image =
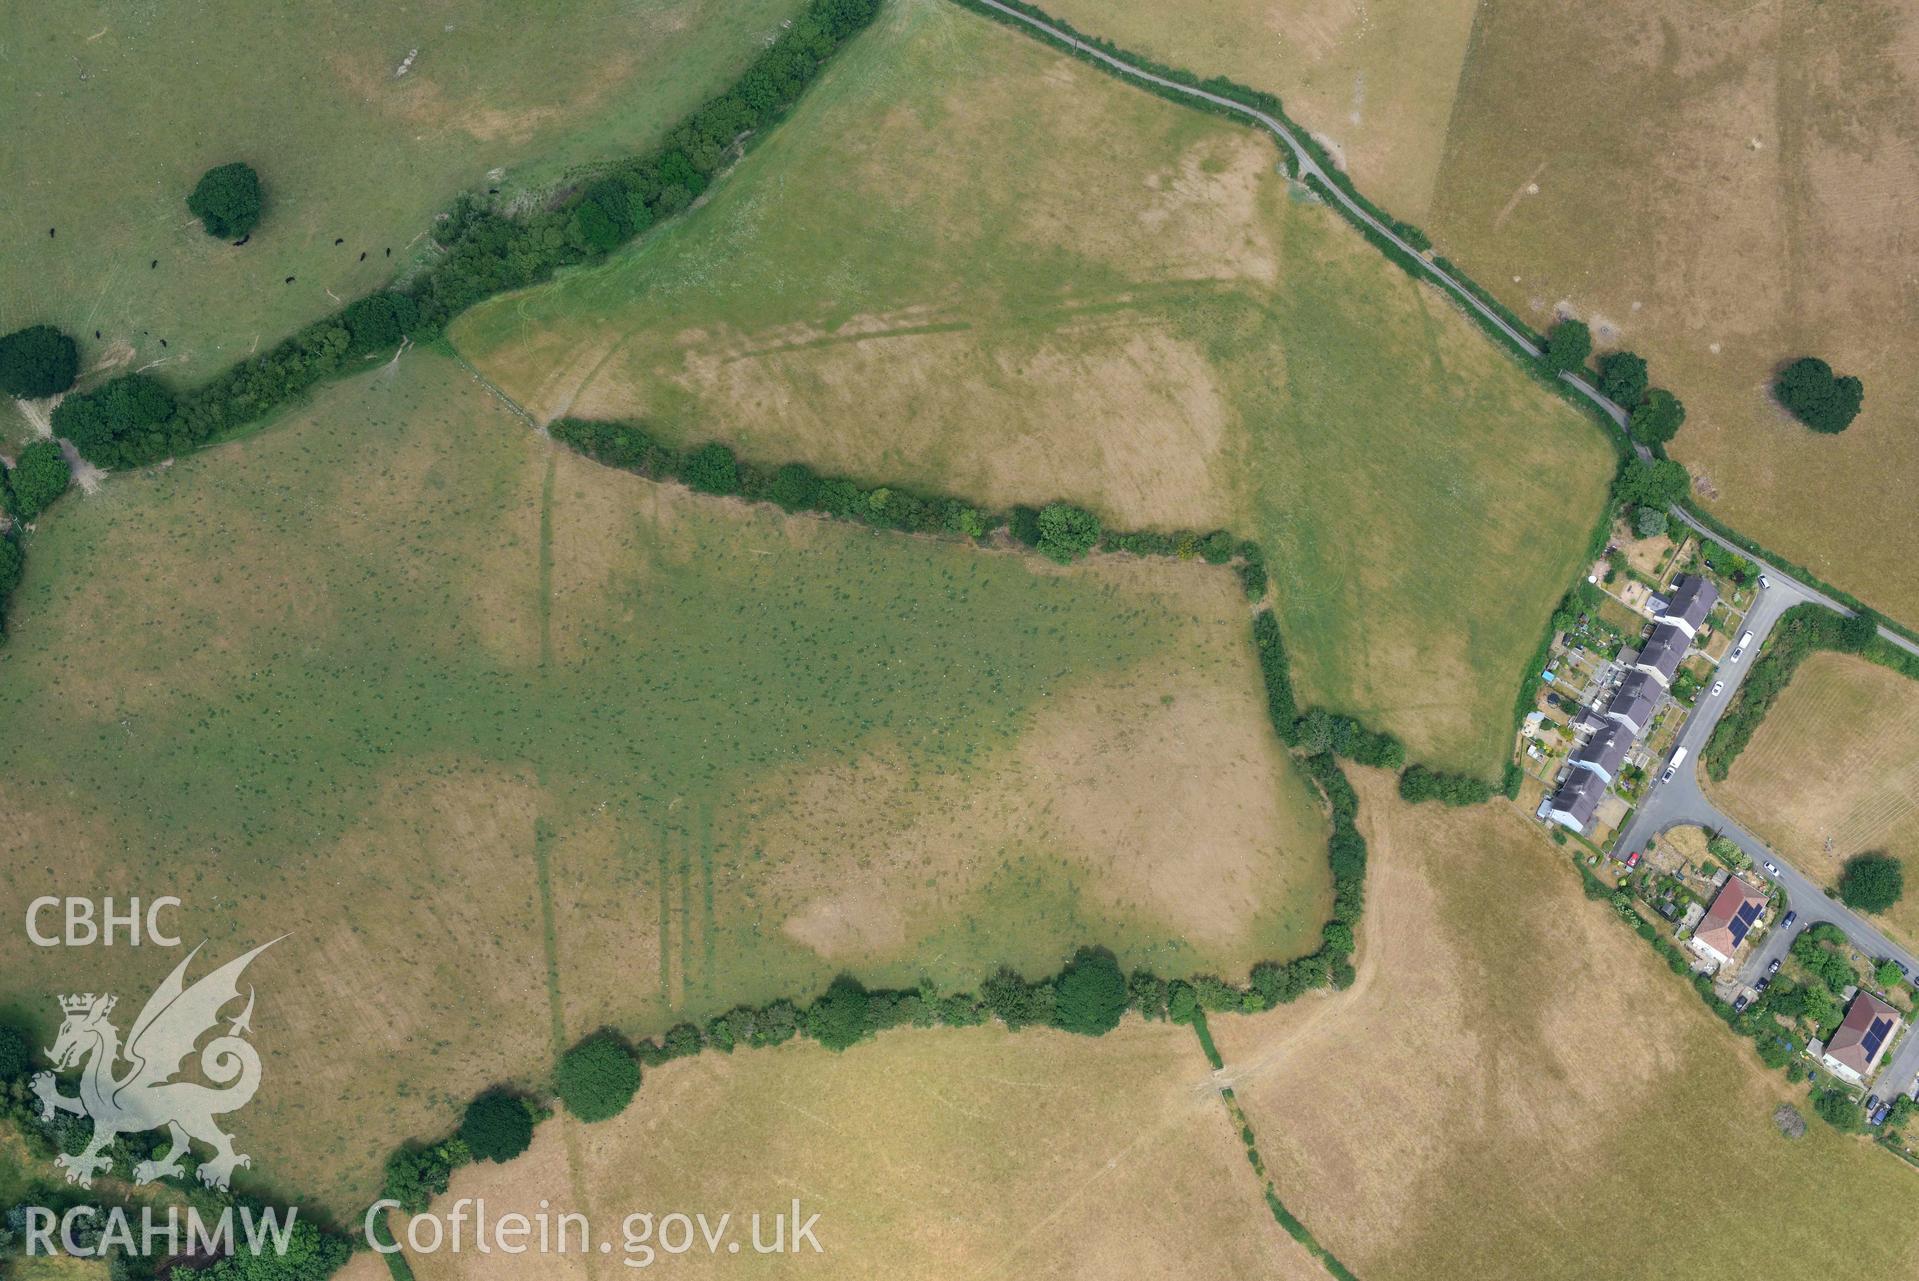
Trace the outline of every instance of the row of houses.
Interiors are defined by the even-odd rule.
[[[1602,708],[1588,709],[1574,727],[1591,731],[1588,739],[1571,757],[1572,768],[1548,803],[1547,818],[1576,832],[1585,833],[1632,747],[1649,730],[1654,715],[1719,597],[1716,587],[1701,575],[1681,575],[1665,602],[1655,610],[1653,631],[1643,644],[1626,675]]]

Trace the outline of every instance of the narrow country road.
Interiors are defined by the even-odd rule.
[[[996,0],[977,0],[981,4],[1040,31],[1131,78],[1230,110],[1253,120],[1275,136],[1291,153],[1300,179],[1316,179],[1345,212],[1416,261],[1426,275],[1536,359],[1542,354],[1538,346],[1451,274],[1440,268],[1344,191],[1329,175],[1288,126],[1269,114],[1235,100],[1151,73],[1084,41],[1066,31]],[[1623,434],[1628,424],[1627,412],[1578,375],[1563,372],[1560,377],[1606,415]],[[1642,458],[1651,456],[1643,446],[1633,446]]]

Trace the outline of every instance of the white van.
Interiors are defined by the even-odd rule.
[[[1667,768],[1661,775],[1660,780],[1661,784],[1671,782],[1676,775],[1678,769],[1687,757],[1687,749],[1683,745],[1674,751]]]

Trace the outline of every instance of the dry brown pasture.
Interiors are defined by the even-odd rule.
[[[1919,11],[1893,0],[1824,4],[1811,0],[1633,0],[1600,6],[1569,0],[1493,0],[1480,8],[1451,117],[1428,228],[1440,249],[1539,326],[1562,308],[1591,321],[1602,345],[1637,349],[1687,405],[1690,419],[1671,449],[1694,472],[1700,498],[1729,524],[1907,623],[1919,622],[1919,525],[1906,518],[1919,477],[1919,438],[1909,429],[1919,376],[1908,356],[1919,334],[1919,240],[1909,232],[1919,189]],[[1769,397],[1771,373],[1787,360],[1812,353],[1865,381],[1865,411],[1844,435],[1820,436],[1793,422]]]
[[[593,1126],[562,1118],[542,1126],[528,1155],[508,1164],[464,1169],[434,1211],[461,1197],[484,1197],[490,1213],[578,1210],[615,1246],[608,1257],[413,1254],[409,1261],[422,1281],[605,1277],[622,1273],[621,1221],[631,1213],[732,1213],[741,1254],[695,1252],[654,1262],[690,1276],[764,1275],[983,1281],[1000,1278],[1275,1278],[1308,1281],[1325,1273],[1274,1221],[1190,1029],[1129,1019],[1118,1031],[1093,1041],[1049,1030],[945,1029],[891,1033],[837,1056],[810,1043],[682,1060],[650,1073],[625,1114]],[[750,1215],[787,1209],[795,1198],[819,1219],[820,1254],[756,1257],[750,1250]]]
[[[1919,941],[1919,897],[1912,878],[1919,878],[1919,682],[1855,656],[1820,651],[1805,660],[1713,795],[1723,810],[1779,850],[1808,875],[1835,885],[1846,860],[1862,852],[1881,851],[1902,859],[1907,866],[1908,892],[1882,919],[1889,932],[1911,944]]]
[[[1085,32],[1203,76],[1224,75],[1243,84],[1279,94],[1289,117],[1313,132],[1365,193],[1400,217],[1418,221],[1427,213],[1445,149],[1450,113],[1479,6],[1467,0],[1212,0],[1174,5],[1128,0],[1051,0],[1044,8]]]
[[[441,1134],[487,1083],[542,1081],[557,1047],[609,1023],[640,1036],[744,1002],[807,996],[847,969],[873,983],[970,988],[1001,962],[1049,973],[1080,943],[1104,942],[1130,965],[1243,974],[1254,961],[1311,951],[1330,904],[1325,818],[1266,723],[1244,597],[1224,568],[1105,557],[1065,569],[1026,555],[893,535],[702,497],[603,468],[546,443],[451,360],[415,349],[389,371],[333,385],[274,430],[114,482],[43,520],[10,618],[0,721],[36,727],[0,742],[0,915],[17,923],[38,895],[180,896],[184,942],[209,941],[195,971],[284,933],[254,967],[266,1088],[235,1123],[259,1179],[346,1219],[373,1195],[384,1154],[402,1138]],[[133,1011],[179,958],[163,948],[35,949],[17,927],[0,937],[0,1006],[50,1033],[60,992],[108,989]]]
[[[1566,854],[1515,808],[1500,805],[1456,812],[1399,803],[1388,776],[1359,776],[1362,827],[1371,840],[1367,912],[1356,985],[1261,1016],[1214,1019],[1214,1033],[1282,1199],[1351,1270],[1370,1281],[1477,1281],[1670,1275],[1696,1270],[1782,1280],[1805,1276],[1806,1260],[1872,1277],[1909,1275],[1919,1263],[1919,1228],[1909,1214],[1913,1174],[1889,1157],[1818,1123],[1798,1142],[1783,1140],[1769,1118],[1782,1099],[1807,1100],[1759,1062],[1604,904],[1584,900]],[[1764,1231],[1695,1175],[1707,1158],[1794,1211],[1769,1218]]]

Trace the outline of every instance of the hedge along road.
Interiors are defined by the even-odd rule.
[[[1266,112],[1229,98],[1152,73],[1084,41],[1068,31],[998,0],[969,1],[1010,17],[1128,77],[1217,106],[1254,120],[1280,140],[1293,156],[1299,178],[1315,179],[1349,217],[1364,225],[1416,263],[1426,275],[1509,338],[1520,349],[1537,359],[1544,355],[1539,346],[1451,274],[1431,261],[1334,182],[1320,163],[1286,124]],[[1629,413],[1575,373],[1561,372],[1559,377],[1627,434]],[[1786,580],[1807,597],[1849,618],[1855,612],[1820,590],[1768,565],[1768,574]],[[1718,536],[1676,506],[1671,513],[1702,535],[1754,560],[1750,553]],[[1919,645],[1882,625],[1878,634],[1897,646],[1919,656]],[[1627,438],[1638,458],[1651,461],[1651,450]]]
[[[1448,272],[1439,267],[1354,199],[1327,172],[1287,125],[1273,116],[1241,102],[1149,72],[1076,37],[1068,31],[997,0],[971,1],[1021,22],[1123,74],[1185,96],[1204,101],[1252,119],[1276,136],[1293,156],[1298,177],[1302,180],[1316,179],[1346,214],[1394,246],[1463,304],[1503,333],[1519,348],[1537,360],[1544,354],[1538,345]],[[1629,419],[1627,412],[1578,375],[1564,371],[1558,376],[1610,419],[1624,435]],[[1634,449],[1643,460],[1652,458],[1648,448],[1634,443]]]

